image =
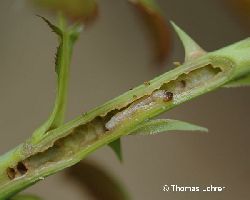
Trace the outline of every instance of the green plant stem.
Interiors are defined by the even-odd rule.
[[[106,103],[59,127],[53,130],[49,131],[41,137],[34,140],[34,136],[11,151],[0,157],[0,199],[6,199],[14,195],[18,192],[40,180],[78,162],[97,149],[123,136],[128,135],[137,129],[138,126],[149,119],[198,96],[219,88],[225,84],[233,80],[250,73],[250,38],[244,40],[229,46],[202,56],[186,63],[150,81],[149,84],[143,84]],[[174,97],[172,101],[155,103],[149,108],[140,110],[124,121],[112,130],[106,130],[100,135],[97,136],[93,129],[85,129],[85,125],[94,125],[98,127],[99,122],[97,119],[101,118],[102,127],[115,110],[123,109],[140,98],[151,94],[158,89],[161,89],[173,91]],[[18,175],[14,178],[8,177],[7,172],[8,168],[14,167],[20,162],[26,165],[27,170],[24,174]],[[184,90],[180,93],[178,93],[179,86],[176,82],[183,79],[187,80],[193,87]]]
[[[60,12],[58,15],[58,24],[59,22],[58,35],[59,45],[56,56],[56,65],[55,70],[58,76],[57,81],[57,93],[53,110],[47,121],[43,124],[37,129],[35,131],[33,135],[33,140],[39,140],[45,133],[58,127],[64,123],[65,112],[67,103],[68,86],[69,78],[69,73],[70,63],[72,52],[72,46],[71,48],[72,43],[70,39],[70,32],[67,28],[67,23],[65,19]],[[55,26],[50,23],[46,18],[41,17],[45,22],[51,26]]]

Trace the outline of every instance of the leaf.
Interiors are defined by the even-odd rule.
[[[147,29],[150,34],[150,39],[154,47],[155,57],[155,61],[159,64],[163,64],[166,60],[170,52],[171,44],[170,32],[168,24],[163,15],[159,7],[155,1],[153,0],[129,0],[129,1],[135,8],[139,13],[144,21],[147,27]]]
[[[50,21],[43,17],[40,16],[52,30],[52,31],[56,33],[59,38],[59,45],[57,49],[55,61],[55,70],[57,74],[57,94],[53,111],[47,121],[35,131],[33,139],[38,139],[44,134],[48,131],[56,128],[63,124],[65,115],[68,87],[69,72],[70,62],[72,51],[73,46],[81,31],[81,25],[75,25],[71,27],[66,28],[66,23],[62,17],[60,27],[54,25]]]
[[[230,82],[223,86],[223,87],[228,88],[241,87],[250,86],[250,74],[245,76],[244,76],[235,80],[230,81]]]
[[[57,48],[57,50],[55,58],[55,70],[57,74],[58,78],[59,77],[60,69],[60,63],[59,63],[61,58],[62,50],[62,42],[63,34],[62,30],[58,27],[52,24],[49,20],[44,17],[38,15],[38,17],[39,17],[46,22],[47,25],[51,28],[52,32],[56,33],[59,37],[60,44],[59,45]]]
[[[36,16],[40,17],[44,22],[48,23],[47,24],[51,29],[51,30],[59,36],[61,37],[59,38],[63,37],[63,34],[61,29],[50,22],[49,20],[42,16],[38,15]]]
[[[229,1],[224,1],[224,3],[228,4],[224,7],[229,8],[230,11],[233,11],[234,16],[236,13],[237,17],[237,20],[240,20],[240,25],[244,25],[244,29],[245,27],[249,33],[250,21],[250,1],[248,0],[227,0]]]
[[[80,34],[83,30],[83,25],[82,27],[81,23],[76,23],[70,27],[69,31],[70,37],[72,44],[74,44],[77,40],[78,39]]]
[[[132,133],[132,135],[152,135],[163,132],[172,131],[201,131],[206,132],[208,131],[206,128],[192,124],[185,122],[177,120],[167,119],[158,119],[156,120],[151,120],[147,122],[144,123],[137,128],[135,132]]]
[[[122,162],[123,159],[122,155],[121,140],[120,138],[108,144],[112,150],[113,150],[120,162]]]
[[[85,161],[82,161],[78,164],[71,167],[66,171],[67,175],[68,175],[76,181],[80,187],[83,192],[87,191],[91,196],[93,199],[98,200],[127,200],[129,199],[128,194],[125,190],[122,184],[118,181],[114,175],[109,173],[101,167],[96,164],[88,162],[84,160]]]
[[[75,22],[78,21],[84,22],[84,24],[88,24],[94,21],[96,18],[98,14],[98,9],[97,5],[96,0],[47,0],[31,0],[34,4],[45,8],[51,10],[58,12],[58,11],[62,12],[62,13],[73,21]]]
[[[173,22],[171,20],[171,23],[174,29],[178,35],[180,39],[181,40],[184,47],[185,53],[185,61],[193,60],[194,59],[201,56],[206,54],[206,53],[194,40],[181,29]]]
[[[10,200],[40,200],[42,199],[36,196],[32,195],[22,194],[24,195],[17,195],[11,198]]]

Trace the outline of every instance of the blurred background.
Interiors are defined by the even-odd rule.
[[[141,200],[161,200],[165,199],[180,200],[203,200],[216,199],[221,200],[250,199],[249,187],[250,183],[250,135],[249,116],[250,88],[239,88],[237,89],[222,89],[203,96],[182,105],[167,113],[164,117],[183,120],[210,128],[208,133],[176,132],[147,137],[130,137],[122,138],[122,144],[124,156],[124,163],[119,163],[111,149],[107,147],[102,148],[90,155],[86,160],[96,164],[117,178],[126,189],[132,199]],[[168,27],[166,55],[164,62],[154,62],[154,52],[152,52],[151,36],[147,32],[145,25],[135,11],[134,7],[125,0],[98,1],[99,9],[97,20],[89,26],[82,34],[74,50],[71,73],[67,118],[69,120],[94,107],[101,104],[135,86],[160,74],[172,68],[174,61],[183,61],[184,56],[182,46],[172,29]],[[0,150],[1,154],[22,142],[47,118],[52,108],[55,95],[55,89],[54,56],[57,44],[56,36],[49,29],[35,14],[43,15],[53,20],[53,16],[46,12],[36,9],[26,2],[19,0],[0,0],[0,58],[1,62],[0,85]],[[206,51],[212,51],[248,37],[250,25],[247,16],[247,5],[215,0],[191,0],[187,1],[179,0],[157,0],[165,20],[173,20],[197,41]],[[70,200],[91,199],[64,171],[48,178],[31,187],[26,191],[38,195],[46,199]],[[185,192],[162,192],[164,184],[176,184],[182,186],[205,186],[211,185],[227,187],[224,192],[201,192],[197,193]]]

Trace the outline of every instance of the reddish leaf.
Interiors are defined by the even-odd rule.
[[[146,24],[150,34],[151,40],[154,46],[155,57],[155,61],[159,64],[163,64],[166,60],[170,52],[171,45],[170,38],[170,32],[168,24],[165,19],[156,3],[152,0],[129,0],[135,7],[143,18],[145,23]]]
[[[223,1],[229,5],[230,5],[230,9],[237,14],[240,18],[240,22],[243,22],[243,24],[247,29],[249,32],[250,28],[250,0],[225,0]]]

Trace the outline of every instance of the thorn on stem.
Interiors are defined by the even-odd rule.
[[[179,27],[173,22],[171,20],[171,23],[175,31],[179,37],[184,47],[185,53],[185,62],[190,60],[194,60],[194,59],[206,54],[206,50],[205,52],[192,38]]]

